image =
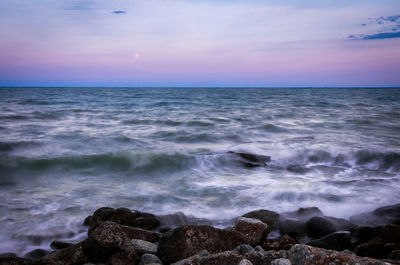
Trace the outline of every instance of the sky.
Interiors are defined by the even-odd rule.
[[[190,0],[0,0],[0,86],[228,86],[287,87],[332,86],[337,87],[400,86],[400,0],[392,0]]]

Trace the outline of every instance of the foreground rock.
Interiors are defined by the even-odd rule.
[[[31,265],[32,263],[32,261],[31,260],[18,257],[15,254],[11,253],[2,253],[4,254],[0,254],[0,265]]]
[[[212,226],[204,226],[188,225],[179,227],[169,232],[162,237],[159,243],[158,250],[158,255],[164,263],[172,263],[184,259],[191,256],[204,249],[205,249],[211,253],[215,253],[233,249],[237,246],[246,242],[245,237],[239,232],[232,230],[223,230],[211,227]]]
[[[246,240],[249,245],[255,246],[261,243],[266,237],[268,229],[268,225],[257,219],[241,217],[240,217],[236,220],[234,229],[244,235]]]
[[[339,231],[328,235],[320,239],[315,240],[308,242],[308,245],[321,248],[335,250],[342,251],[340,250],[345,250],[350,248],[350,232],[346,231]]]
[[[376,260],[369,258],[365,258],[352,255],[341,252],[329,250],[322,249],[304,245],[296,245],[290,249],[290,259],[293,265],[304,265],[308,264],[323,265],[327,264],[332,265],[353,264],[364,265],[362,264],[379,265],[388,265],[388,263],[382,261]]]
[[[264,209],[260,209],[260,210],[253,211],[242,215],[242,217],[251,218],[257,219],[264,223],[268,225],[268,232],[269,232],[274,228],[278,221],[280,216],[278,213]]]
[[[86,241],[77,244],[63,249],[52,253],[44,257],[34,265],[57,265],[78,264],[83,264],[89,261],[87,256],[84,251],[84,247],[86,243]]]

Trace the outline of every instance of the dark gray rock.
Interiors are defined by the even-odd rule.
[[[381,236],[385,241],[390,242],[400,243],[400,225],[396,225],[393,224],[383,227]]]
[[[147,253],[152,254],[156,254],[157,252],[157,248],[158,246],[156,244],[146,241],[136,239],[132,239],[131,242],[133,244],[136,251],[138,255],[142,255]]]
[[[160,221],[160,225],[165,228],[165,227],[174,228],[178,226],[187,225],[212,225],[212,223],[210,220],[202,218],[197,218],[193,216],[187,216],[183,213],[181,212],[177,212],[177,213],[159,216],[156,218]]]
[[[172,263],[189,257],[204,249],[208,250],[210,253],[214,253],[233,249],[237,246],[246,242],[244,236],[239,232],[231,230],[223,230],[207,226],[188,225],[179,227],[169,232],[162,237],[159,243],[158,250],[158,255],[164,263]]]
[[[307,235],[308,233],[308,228],[306,224],[306,222],[293,219],[287,219],[281,223],[279,227],[279,231],[282,235],[287,234],[291,237],[295,238],[302,235]]]
[[[310,169],[302,165],[299,165],[295,164],[297,165],[290,165],[285,168],[290,172],[291,172],[299,174],[304,174],[310,171]]]
[[[351,243],[351,247],[353,248],[358,245],[369,241],[374,238],[379,237],[382,233],[382,227],[371,227],[366,226],[362,227],[355,227],[350,229],[351,235],[351,240],[350,238]]]
[[[50,247],[55,250],[60,250],[71,246],[79,242],[73,242],[75,243],[69,242],[56,240],[51,242]]]
[[[282,259],[277,259],[271,262],[271,265],[292,265],[291,261],[288,259],[280,258]]]
[[[327,235],[335,232],[338,231],[335,225],[324,217],[315,216],[308,220],[306,224],[309,232],[309,236],[313,238],[320,238]]]
[[[340,251],[351,248],[350,247],[350,232],[348,231],[338,231],[321,238],[321,239],[314,240],[309,242],[308,245],[321,248]]]
[[[258,210],[252,211],[241,216],[245,217],[257,219],[267,224],[268,226],[269,231],[271,231],[274,227],[278,221],[280,215],[278,213],[264,209],[260,209]]]
[[[163,264],[161,260],[155,255],[151,254],[144,254],[141,258],[139,264],[140,265],[157,264]]]
[[[248,244],[255,246],[259,244],[266,238],[268,227],[268,225],[257,219],[242,217],[240,217],[236,220],[234,229],[244,235]]]
[[[395,260],[400,260],[400,250],[394,250],[388,255],[388,259]]]
[[[319,208],[315,207],[308,207],[306,208],[299,208],[298,210],[291,212],[284,213],[283,215],[289,218],[290,218],[303,221],[307,221],[311,218],[317,216],[323,216],[323,214],[321,210]]]
[[[350,218],[350,222],[357,225],[362,226],[382,226],[390,224],[400,224],[400,204],[393,205],[379,208],[378,207],[375,211],[360,214],[351,216]]]
[[[374,258],[383,259],[385,258],[390,254],[393,249],[391,246],[386,244],[386,241],[380,238],[375,238],[365,243],[363,243],[359,245],[354,248],[354,252],[359,256],[365,256]]]
[[[24,257],[31,260],[36,261],[40,259],[50,253],[49,251],[42,249],[36,249],[27,253]]]
[[[95,211],[90,219],[89,224],[90,225],[97,222],[102,222],[111,220],[113,213],[114,215],[115,209],[113,208],[107,207],[104,207],[100,208]]]
[[[271,157],[262,155],[247,153],[230,151],[227,153],[235,156],[239,158],[239,162],[243,164],[244,166],[248,167],[252,167],[267,166],[267,162],[269,162],[271,161]]]
[[[243,255],[247,255],[245,254],[250,253],[254,251],[255,251],[253,247],[247,244],[243,244],[238,246],[234,249],[234,253],[235,252],[238,254]]]
[[[62,265],[79,264],[83,264],[89,261],[87,256],[84,252],[84,245],[86,244],[86,240],[77,244],[63,249],[58,251],[53,252],[45,256],[36,263],[34,264],[37,265]]]
[[[2,253],[4,254],[0,254],[0,265],[31,265],[33,264],[31,260],[22,258],[15,256],[15,254],[11,253]]]

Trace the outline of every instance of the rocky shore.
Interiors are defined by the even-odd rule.
[[[253,211],[237,218],[232,226],[224,229],[214,228],[210,220],[188,217],[180,213],[164,216],[157,216],[153,214],[122,208],[115,209],[106,207],[97,210],[83,222],[88,228],[87,238],[80,242],[54,241],[50,244],[53,251],[37,249],[28,253],[23,258],[11,253],[0,254],[0,265],[64,265],[95,264],[128,265],[172,264],[177,265],[264,265],[339,264],[400,264],[400,204],[379,208],[373,211],[353,216],[348,220],[326,216],[317,207],[301,208],[294,212],[278,213],[264,209]]]

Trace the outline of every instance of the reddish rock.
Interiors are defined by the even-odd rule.
[[[294,245],[297,243],[294,239],[287,235],[282,236],[282,237],[274,239],[267,239],[262,243],[262,247],[266,250],[288,250]]]
[[[186,225],[177,228],[169,232],[162,237],[159,243],[158,250],[158,255],[164,263],[170,263],[178,261],[189,257],[204,249],[205,249],[211,253],[215,253],[233,249],[237,246],[246,242],[245,237],[239,232],[232,230],[223,230],[207,226]]]
[[[235,230],[241,233],[245,236],[247,243],[253,246],[255,246],[259,244],[266,238],[268,227],[268,225],[264,223],[257,219],[241,217],[240,217],[236,219],[235,226]]]

